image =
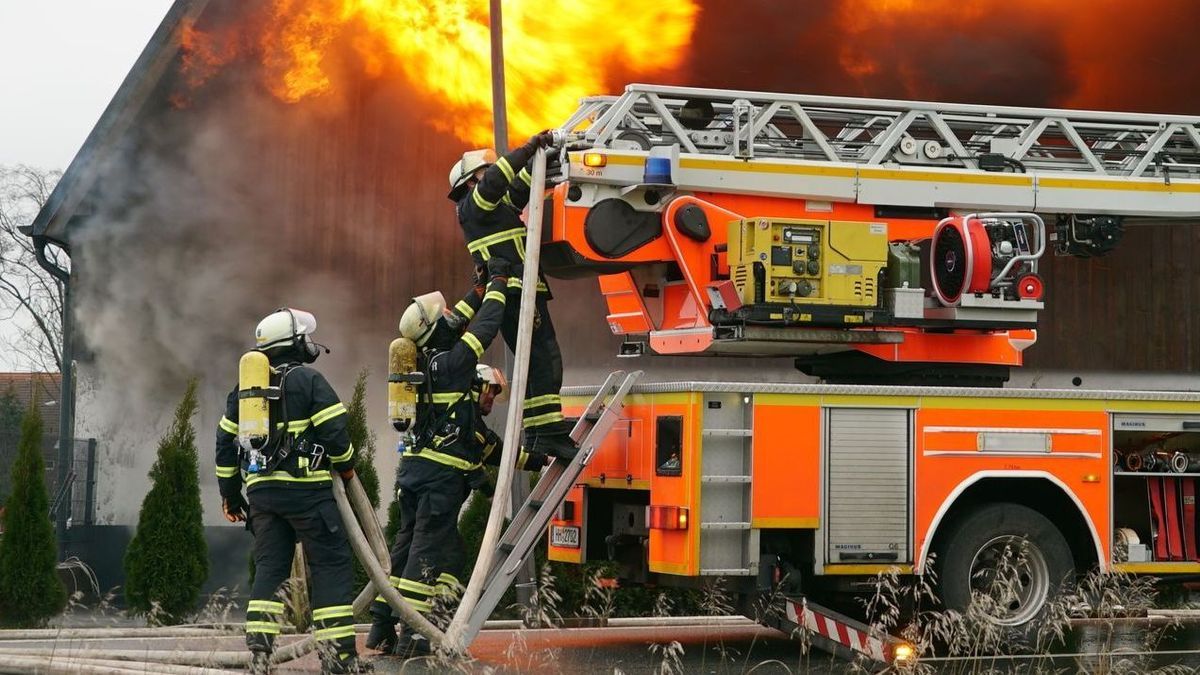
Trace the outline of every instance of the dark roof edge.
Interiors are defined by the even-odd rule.
[[[64,247],[68,247],[66,226],[95,181],[98,167],[106,155],[116,147],[163,76],[179,49],[177,35],[186,21],[194,21],[208,4],[210,0],[176,0],[162,21],[74,158],[30,227],[30,236],[43,236]]]

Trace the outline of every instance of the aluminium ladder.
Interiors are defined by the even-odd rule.
[[[624,407],[624,398],[644,372],[613,371],[608,377],[575,424],[569,436],[579,445],[579,451],[570,462],[556,459],[547,467],[528,498],[515,514],[500,540],[496,557],[486,576],[480,599],[466,619],[463,635],[466,644],[470,644],[518,574],[524,561],[537,544],[553,516],[596,450],[620,418]]]

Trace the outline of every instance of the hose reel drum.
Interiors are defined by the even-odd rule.
[[[1033,213],[983,213],[944,218],[935,228],[931,244],[930,269],[935,299],[943,306],[956,307],[962,303],[965,296],[988,296],[1006,301],[1041,300],[1045,288],[1037,273],[1038,261],[1045,252],[1047,236],[1044,221]]]

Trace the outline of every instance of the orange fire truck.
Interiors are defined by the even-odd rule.
[[[994,621],[1018,627],[1036,618],[1061,581],[1090,568],[1164,574],[1200,572],[1195,504],[1200,468],[1200,394],[1121,391],[1058,391],[1001,387],[1034,340],[1044,290],[1036,268],[1043,253],[1101,256],[1117,245],[1126,224],[1138,220],[1200,217],[1200,117],[1012,108],[632,85],[621,96],[589,98],[561,129],[572,140],[552,167],[543,221],[542,268],[560,277],[597,276],[624,353],[787,356],[824,384],[676,382],[652,370],[626,397],[614,428],[590,455],[550,525],[550,559],[571,562],[615,560],[627,580],[679,584],[721,576],[740,592],[762,590],[785,573],[801,591],[847,587],[881,571],[921,574],[935,552],[943,601],[961,609],[998,559],[1024,541],[1019,595],[995,611]],[[797,603],[786,612],[791,622],[815,630],[829,625]],[[596,390],[584,387],[564,392],[578,412]],[[855,636],[843,628],[834,639],[863,652]]]

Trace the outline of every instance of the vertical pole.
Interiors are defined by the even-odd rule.
[[[532,161],[532,184],[526,224],[526,249],[520,301],[518,330],[510,398],[506,420],[504,439],[493,501],[477,560],[461,602],[446,633],[445,649],[452,653],[462,653],[466,651],[465,634],[466,624],[479,601],[487,575],[493,565],[515,470],[523,419],[523,407],[520,403],[525,397],[539,270],[542,229],[541,227],[546,169],[546,150],[539,147]]]
[[[502,0],[490,0],[489,22],[490,26],[491,67],[494,139],[494,146],[497,154],[504,154],[508,148],[506,102],[506,91],[504,63]],[[516,580],[517,603],[527,607],[532,598],[532,590],[529,585],[533,580],[535,573],[534,561],[531,557],[525,562]],[[518,510],[528,498],[530,489],[528,483],[523,478],[514,482],[510,497],[510,514],[515,517]],[[512,380],[512,355],[506,347],[504,369],[507,376]],[[508,405],[519,405],[523,403],[510,397]]]
[[[90,438],[87,442],[87,457],[84,514],[83,525],[95,525],[95,495],[96,473],[96,438]]]
[[[59,407],[59,423],[57,484],[61,490],[65,486],[72,468],[74,444],[74,383],[71,287],[69,279],[60,279],[64,289],[63,298],[61,365],[61,381]],[[60,561],[67,557],[67,523],[70,513],[71,497],[70,488],[66,488],[56,513],[56,527],[58,556]]]

